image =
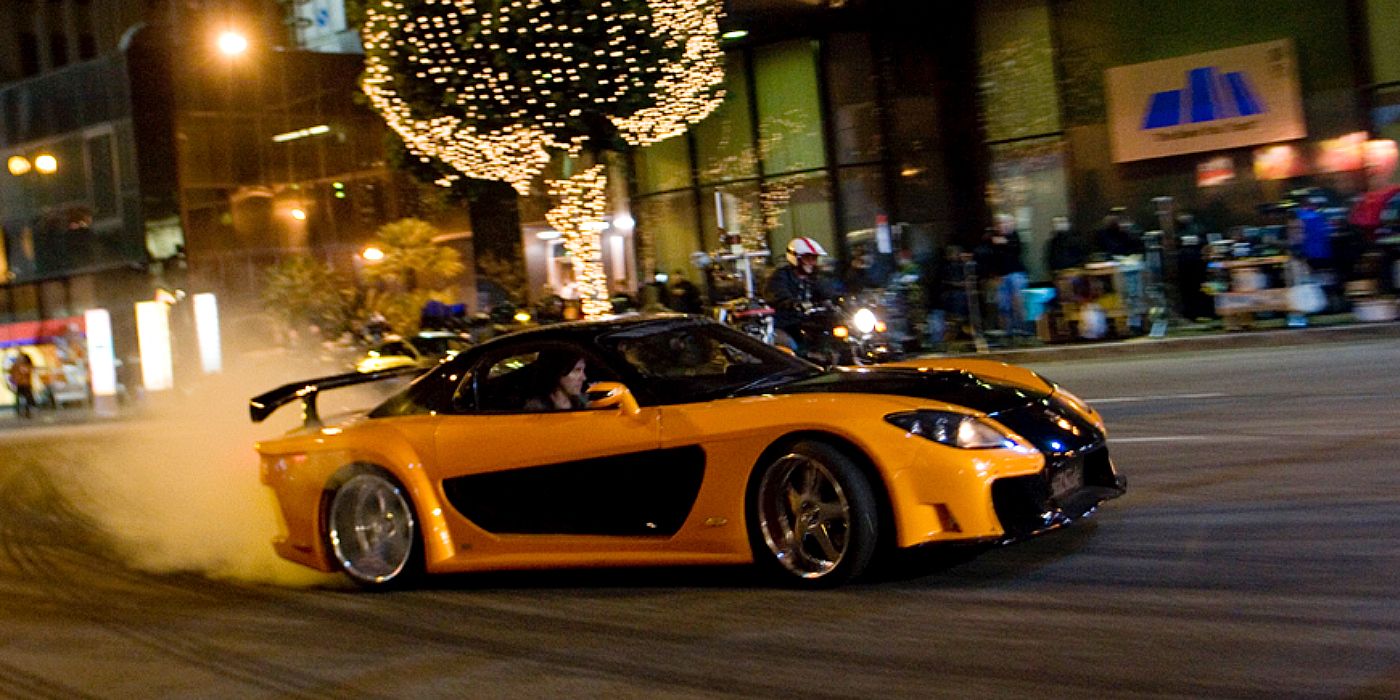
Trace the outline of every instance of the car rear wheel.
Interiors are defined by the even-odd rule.
[[[817,442],[800,442],[761,468],[752,502],[751,535],[757,562],[788,583],[805,587],[835,586],[859,576],[868,566],[876,549],[879,525],[876,503],[869,481],[852,460],[832,446]]]
[[[334,490],[330,501],[327,532],[330,548],[338,565],[351,580],[360,585],[372,588],[384,588],[402,583],[418,574],[420,554],[418,527],[411,502],[405,490],[388,474],[378,471],[355,474]]]

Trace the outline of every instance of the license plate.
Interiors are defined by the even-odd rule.
[[[1050,484],[1052,497],[1057,500],[1061,500],[1079,489],[1083,484],[1083,465],[1082,460],[1076,459],[1065,465],[1053,473]]]

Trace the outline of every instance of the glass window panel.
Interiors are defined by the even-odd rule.
[[[641,252],[643,279],[648,281],[655,273],[690,268],[690,254],[700,249],[700,236],[696,229],[695,208],[692,190],[640,198],[636,202],[637,229],[641,236]]]
[[[702,240],[705,250],[709,251],[722,247],[719,238],[720,217],[723,216],[723,226],[727,233],[738,233],[747,249],[756,250],[766,246],[759,203],[759,191],[757,181],[702,188],[701,193],[701,208]]]
[[[90,183],[92,195],[93,218],[104,218],[116,215],[118,211],[117,185],[113,152],[113,137],[109,134],[102,134],[88,139],[87,143]]]
[[[37,286],[32,284],[11,286],[11,314],[13,319],[17,321],[39,320],[39,299]]]
[[[47,318],[62,318],[70,315],[67,300],[67,293],[62,280],[51,280],[40,283],[39,288],[41,305]]]
[[[879,159],[881,146],[873,63],[870,50],[870,38],[866,35],[840,34],[832,37],[829,44],[827,70],[835,138],[835,158],[837,163],[848,164],[872,162]]]
[[[819,168],[826,164],[822,136],[822,126],[816,70],[817,42],[802,40],[765,47],[755,52],[755,64],[761,155],[765,174],[777,174]]]
[[[1008,3],[1003,5],[986,5],[987,12],[979,13],[980,77],[987,140],[996,141],[1054,132],[1060,129],[1058,90],[1054,70],[1054,51],[1051,40],[1050,11],[1044,3]]]
[[[894,241],[888,241],[887,252],[881,254],[878,236],[877,218],[889,212],[881,169],[878,165],[869,167],[843,168],[838,172],[838,185],[843,206],[840,236],[848,252],[847,267],[847,287],[853,289],[881,284],[892,269]]]
[[[686,137],[682,135],[636,150],[635,154],[636,180],[639,194],[668,191],[690,186],[690,158]]]
[[[832,220],[831,197],[825,174],[798,175],[775,179],[766,183],[762,197],[762,212],[769,230],[770,250],[783,251],[791,239],[799,236],[813,238],[823,246],[829,255],[824,264],[832,263],[838,255]]]
[[[1067,216],[1069,211],[1064,144],[1060,138],[1045,138],[992,146],[992,182],[990,202],[998,212],[1015,216],[1022,231],[1023,259],[1032,280],[1051,280],[1046,261],[1046,251],[1052,229],[1052,217]]]
[[[757,153],[752,142],[753,137],[748,78],[741,55],[731,54],[727,59],[725,84],[726,96],[724,102],[708,117],[692,129],[696,144],[698,173],[701,185],[756,176]]]

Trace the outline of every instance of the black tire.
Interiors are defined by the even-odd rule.
[[[757,564],[785,584],[803,588],[822,588],[840,585],[860,576],[871,565],[881,533],[878,506],[869,480],[852,459],[828,443],[805,441],[793,445],[758,467],[749,495],[749,536]]]
[[[336,487],[328,494],[325,533],[328,551],[341,571],[354,583],[368,589],[388,589],[401,587],[417,580],[422,575],[423,547],[412,499],[401,484],[389,473],[377,468],[357,468],[343,476]]]

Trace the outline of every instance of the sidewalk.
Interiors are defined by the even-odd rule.
[[[1043,344],[1032,340],[1033,345],[1018,347],[994,347],[987,353],[977,353],[967,344],[940,354],[945,356],[982,357],[1010,363],[1063,361],[1241,348],[1258,348],[1372,340],[1400,340],[1400,322],[1368,323],[1354,321],[1350,314],[1340,314],[1330,317],[1316,317],[1305,328],[1286,328],[1281,318],[1275,323],[1261,322],[1255,330],[1226,331],[1216,326],[1189,326],[1172,328],[1164,338],[1154,338],[1145,336],[1113,341]]]

